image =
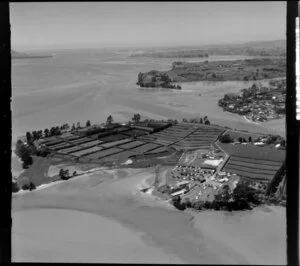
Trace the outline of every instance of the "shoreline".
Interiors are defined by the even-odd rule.
[[[155,245],[168,254],[174,254],[182,261],[195,264],[202,263],[235,263],[242,264],[251,262],[240,254],[224,244],[202,232],[205,227],[205,223],[209,224],[209,220],[201,222],[202,226],[195,226],[199,214],[193,213],[193,215],[183,212],[177,210],[168,203],[164,204],[159,200],[152,199],[152,195],[139,195],[138,189],[141,184],[153,176],[152,169],[139,169],[136,171],[127,170],[127,176],[123,178],[111,179],[107,182],[99,183],[97,180],[102,177],[101,173],[97,174],[90,174],[70,179],[66,182],[54,182],[53,185],[30,193],[25,193],[13,196],[12,209],[12,213],[19,213],[24,210],[23,214],[26,215],[27,210],[44,208],[49,209],[76,210],[81,211],[83,216],[85,212],[96,214],[119,222],[126,227],[145,234],[143,240],[150,245]],[[219,216],[224,214],[215,212],[209,212]],[[21,228],[25,229],[28,225],[23,224]],[[119,170],[115,168],[115,174]],[[209,249],[207,245],[214,247]],[[180,239],[180,242],[173,239]],[[60,226],[62,231],[64,226]],[[71,242],[69,246],[71,249]]]

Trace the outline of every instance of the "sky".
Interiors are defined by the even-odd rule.
[[[285,39],[286,15],[286,9],[285,2],[276,1],[276,2],[264,1],[260,2],[65,2],[21,3],[10,3],[11,42],[12,49],[23,48],[31,48],[46,49],[51,47],[58,48],[118,47],[167,46],[187,46],[230,43],[241,43],[251,41],[259,41]]]

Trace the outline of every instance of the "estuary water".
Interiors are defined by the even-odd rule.
[[[83,125],[88,119],[95,123],[102,123],[110,113],[116,121],[129,121],[134,113],[139,112],[142,116],[162,119],[169,118],[180,120],[185,117],[187,118],[207,115],[212,123],[229,126],[234,128],[260,132],[285,134],[284,119],[272,121],[258,125],[249,124],[243,117],[223,111],[217,104],[218,100],[227,92],[236,92],[243,88],[251,86],[253,82],[238,81],[234,82],[203,82],[183,83],[181,92],[163,89],[141,89],[136,85],[138,73],[153,70],[169,70],[173,61],[192,61],[240,59],[250,58],[243,56],[213,56],[209,58],[159,58],[131,57],[129,52],[120,52],[113,50],[90,49],[92,50],[47,51],[47,53],[55,53],[54,58],[28,59],[12,60],[12,132],[13,142],[20,136],[30,131],[67,123],[71,124],[78,121]]]

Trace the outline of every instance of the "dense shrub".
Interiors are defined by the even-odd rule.
[[[17,183],[16,182],[12,182],[12,192],[15,193],[19,191],[20,189]]]

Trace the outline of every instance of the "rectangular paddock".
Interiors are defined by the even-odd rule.
[[[81,139],[71,140],[70,142],[75,145],[79,145],[79,144],[91,141],[92,139],[84,137],[79,138]]]
[[[90,148],[89,148],[74,152],[70,153],[70,155],[76,156],[78,157],[91,153],[102,150],[102,148],[100,147],[95,146]]]
[[[259,162],[255,162],[249,163],[251,162],[245,162],[238,160],[234,160],[230,158],[228,162],[228,163],[241,166],[244,167],[260,169],[264,170],[274,170],[276,171],[280,168],[282,164],[271,165],[267,164],[262,164]]]
[[[108,159],[109,160],[120,160],[122,161],[127,159],[131,156],[137,155],[137,153],[133,152],[130,150],[126,150],[115,154],[110,155],[105,157],[104,160]]]
[[[55,151],[62,149],[71,147],[74,145],[64,142],[56,145],[54,145],[50,147],[52,150],[57,150]]]
[[[242,162],[257,164],[270,165],[277,166],[281,166],[283,162],[270,160],[265,160],[256,158],[252,158],[236,156],[232,155],[230,158],[230,160],[232,160]]]
[[[131,149],[138,146],[145,144],[147,143],[140,141],[133,141],[128,143],[127,143],[123,145],[119,146],[120,148],[124,149],[128,150],[126,149]]]
[[[79,146],[75,146],[68,148],[59,150],[60,153],[66,153],[66,154],[70,153],[84,149],[85,148],[83,148]]]
[[[103,158],[112,154],[117,153],[124,151],[124,150],[117,148],[113,147],[115,148],[112,148],[104,150],[97,152],[84,156],[84,158],[92,159],[96,159]]]
[[[157,148],[153,150],[151,150],[145,153],[150,154],[159,153],[168,151],[168,148],[166,147],[160,147],[158,148]]]
[[[246,172],[235,168],[229,167],[231,168],[226,167],[222,169],[224,171],[237,174],[238,175],[243,176],[256,180],[273,180],[271,179],[275,176],[274,175],[262,174],[252,173]]]
[[[137,147],[130,150],[131,151],[135,153],[139,153],[138,154],[147,152],[148,151],[159,147],[161,146],[156,144],[150,143],[140,146]]]
[[[80,144],[81,147],[85,147],[85,148],[98,145],[102,143],[101,141],[97,140],[93,140],[89,142],[87,142]]]
[[[125,143],[129,142],[132,140],[130,139],[126,138],[128,139],[124,139],[111,142],[101,144],[100,146],[106,148],[112,147],[115,146]]]

